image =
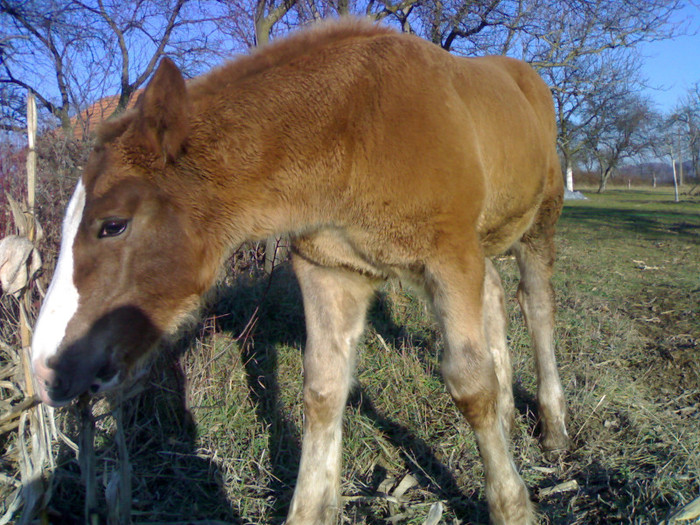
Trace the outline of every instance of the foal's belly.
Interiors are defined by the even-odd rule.
[[[419,280],[422,273],[421,253],[415,253],[410,246],[398,245],[384,238],[367,233],[357,234],[338,228],[328,227],[293,238],[293,250],[295,254],[323,267],[343,269],[361,274],[373,280],[379,281],[395,278],[413,281]]]

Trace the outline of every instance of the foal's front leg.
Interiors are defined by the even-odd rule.
[[[426,270],[427,287],[445,336],[445,346],[442,364],[442,372],[447,388],[456,404],[473,429],[483,463],[486,482],[486,494],[492,523],[496,525],[532,525],[534,518],[527,490],[516,469],[509,448],[509,440],[504,428],[504,416],[500,398],[508,398],[508,392],[500,392],[499,379],[509,380],[505,377],[499,378],[494,357],[484,334],[484,324],[498,332],[492,319],[483,317],[483,289],[485,278],[485,261],[476,242],[470,246],[458,239],[452,250],[442,250],[443,260],[433,260]],[[489,286],[496,285],[495,276],[491,276]],[[488,298],[488,305],[492,306],[493,300]],[[491,312],[500,317],[500,312]]]
[[[342,418],[352,378],[356,344],[363,331],[366,312],[373,289],[367,279],[348,271],[321,267],[295,255],[294,266],[303,294],[307,331],[307,342],[304,355],[304,419],[301,461],[295,490],[287,520],[287,525],[328,525],[336,522],[340,506],[340,493]]]

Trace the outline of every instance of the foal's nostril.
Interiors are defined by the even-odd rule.
[[[56,374],[53,378],[45,380],[46,389],[56,393],[59,393],[63,391],[66,382],[57,375]]]
[[[55,391],[60,389],[63,383],[54,369],[48,362],[39,359],[34,362],[33,365],[34,374],[39,385],[43,389]]]

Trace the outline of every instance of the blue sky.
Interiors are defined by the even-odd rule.
[[[661,90],[649,89],[645,91],[657,104],[659,109],[665,112],[670,112],[679,100],[687,91],[694,82],[700,82],[700,0],[692,0],[676,16],[676,20],[688,24],[688,36],[678,37],[672,40],[651,43],[645,45],[641,48],[644,64],[642,68],[642,75],[647,78],[650,86],[664,88]]]

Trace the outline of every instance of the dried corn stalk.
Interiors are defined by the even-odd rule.
[[[21,525],[31,523],[35,515],[44,511],[51,497],[52,489],[49,474],[55,467],[52,446],[57,434],[55,426],[53,409],[42,404],[36,405],[31,369],[31,348],[30,297],[25,286],[18,294],[20,310],[20,331],[22,346],[20,352],[21,370],[27,404],[32,407],[21,413],[18,426],[18,448],[20,452],[20,461],[21,485],[15,493],[14,501],[10,504],[8,512],[0,519],[0,525],[9,522],[22,505],[24,511],[17,522]],[[34,214],[35,172],[35,159],[34,144],[36,132],[36,107],[34,97],[30,92],[27,113],[29,150],[27,166],[29,203],[25,213],[15,201],[10,201],[17,228],[28,238],[29,242],[33,242],[40,231],[35,225]],[[25,262],[31,264],[31,256]],[[25,270],[29,274],[31,268]]]

